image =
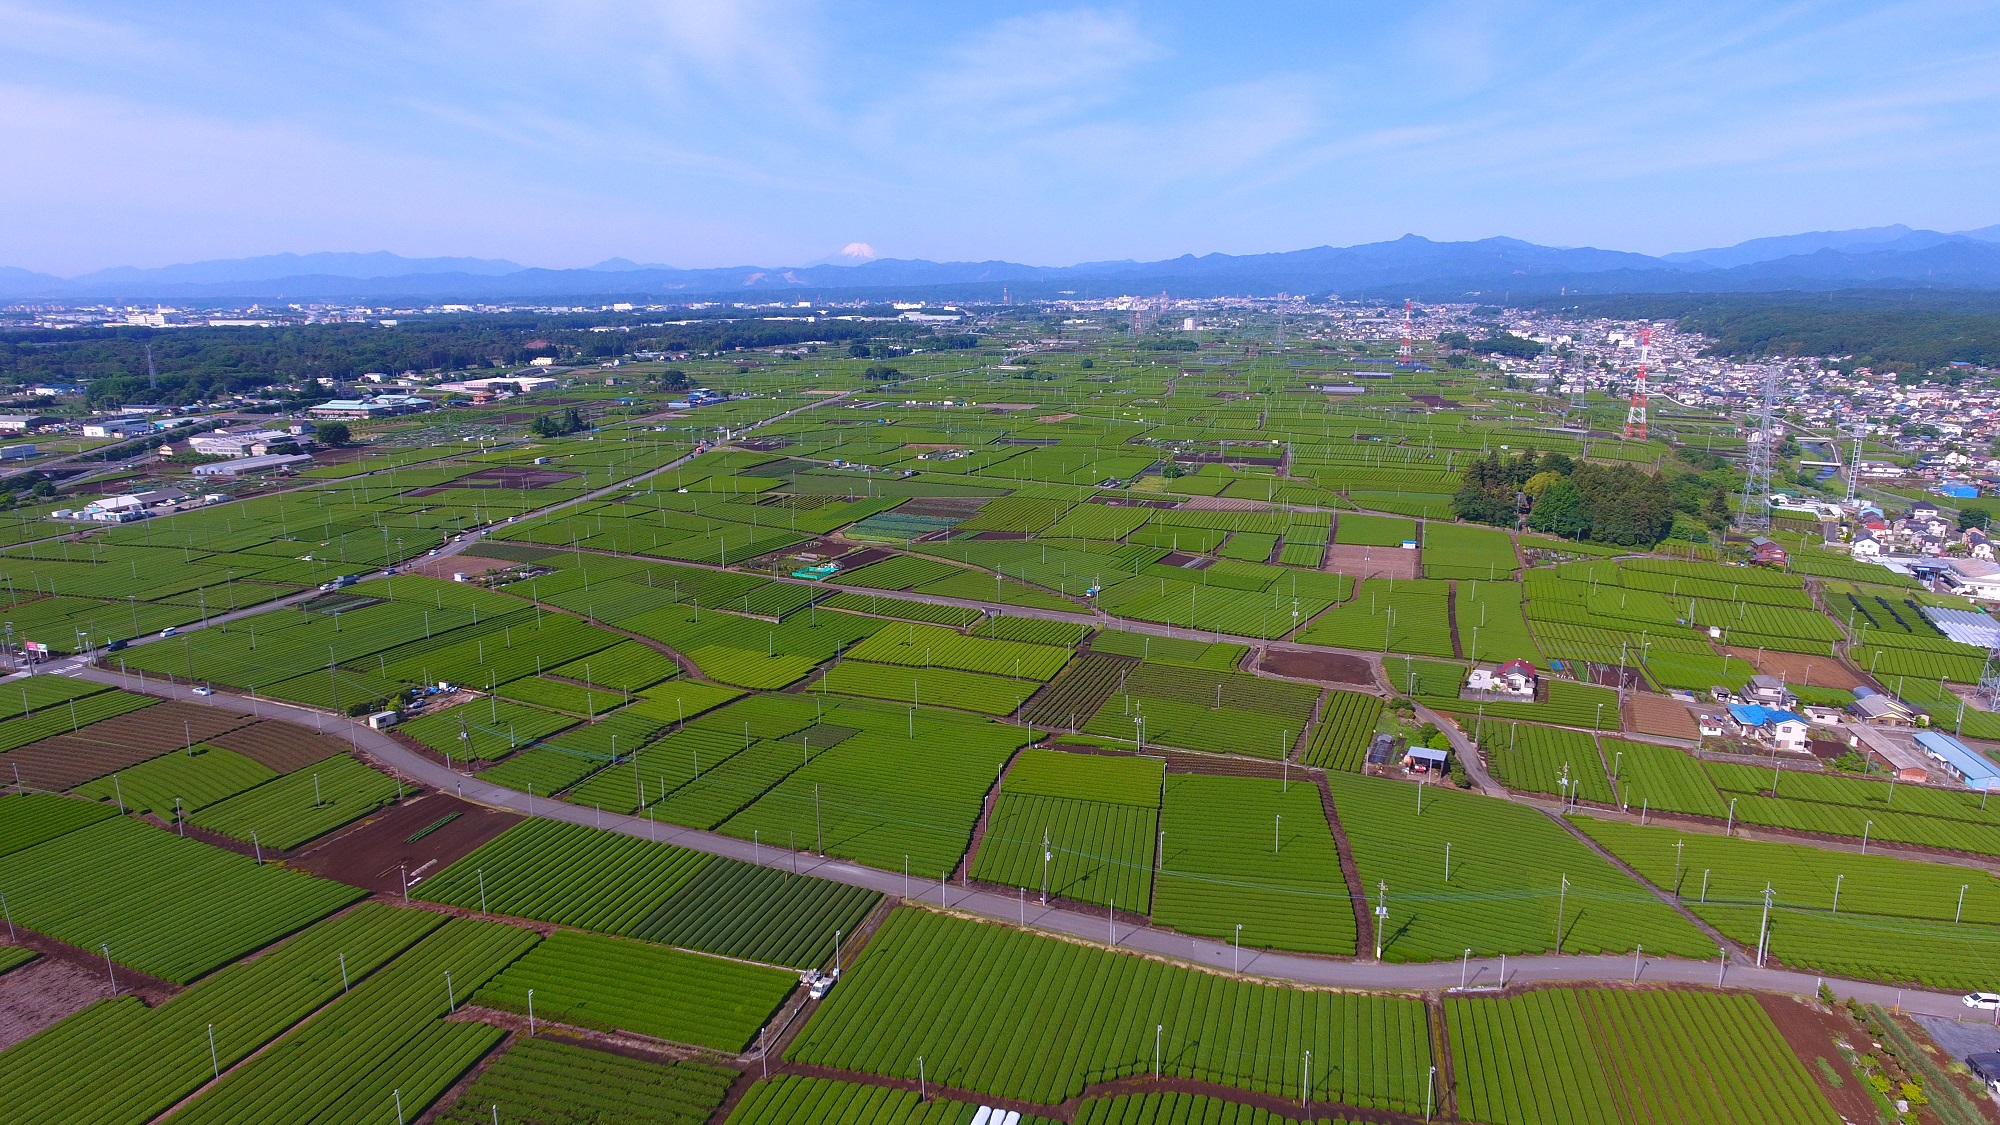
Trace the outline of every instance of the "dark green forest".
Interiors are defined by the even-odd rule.
[[[1544,306],[1615,318],[1671,318],[1686,328],[1717,339],[1709,354],[1725,356],[1851,356],[1851,365],[1918,373],[1934,372],[1956,361],[2000,368],[2000,294],[1966,291],[1912,290],[1850,290],[1818,294],[1636,294],[1546,301]]]
[[[326,397],[315,389],[315,379],[351,380],[366,372],[445,371],[517,365],[545,355],[566,362],[587,362],[639,352],[713,352],[819,341],[840,342],[887,338],[906,348],[962,348],[976,346],[978,338],[901,323],[854,321],[785,321],[708,318],[677,325],[646,324],[633,317],[496,315],[408,321],[393,327],[370,324],[326,324],[271,328],[106,328],[0,333],[0,383],[86,383],[91,405],[146,401],[178,406],[272,385],[289,386],[300,401]],[[146,350],[151,345],[158,390],[148,380]],[[627,330],[613,332],[588,331],[607,322]]]

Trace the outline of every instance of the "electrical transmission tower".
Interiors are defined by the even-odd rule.
[[[1846,499],[1848,505],[1852,506],[1857,500],[1859,473],[1863,450],[1863,444],[1867,428],[1865,422],[1855,424],[1853,453],[1848,468]]]
[[[1650,344],[1650,328],[1641,328],[1639,363],[1630,401],[1624,431],[1625,439],[1645,440],[1648,435],[1648,423],[1647,412],[1649,393],[1647,378],[1647,368]]]
[[[1403,368],[1413,368],[1415,364],[1412,319],[1412,301],[1406,298],[1405,315],[1403,322],[1401,342],[1397,353],[1396,366]]]
[[[1777,367],[1773,365],[1766,369],[1757,431],[1751,435],[1746,454],[1746,477],[1739,525],[1746,530],[1762,531],[1769,528],[1770,510],[1771,474],[1774,457],[1775,436],[1773,419],[1777,384]]]

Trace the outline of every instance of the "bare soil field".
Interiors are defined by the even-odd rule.
[[[1421,550],[1407,550],[1397,547],[1346,545],[1335,544],[1327,546],[1321,570],[1335,572],[1358,578],[1385,577],[1411,579],[1421,577]]]
[[[1832,657],[1745,648],[1730,646],[1723,650],[1731,657],[1752,664],[1760,673],[1779,677],[1788,683],[1848,689],[1864,684],[1861,678],[1844,664]]]
[[[1858,1029],[1838,1016],[1817,1010],[1800,1000],[1768,993],[1757,993],[1757,1000],[1774,1022],[1783,1038],[1804,1064],[1807,1071],[1836,1110],[1846,1121],[1874,1121],[1880,1117],[1858,1078],[1851,1076],[1837,1087],[1827,1082],[1822,1069],[1814,1060],[1823,1059],[1838,1072],[1847,1070],[1837,1042],[1854,1042]]]
[[[541,468],[502,465],[483,468],[444,484],[413,490],[408,496],[427,496],[440,494],[456,488],[519,489],[543,488],[567,480],[578,478],[581,474]]]
[[[16,749],[7,755],[7,762],[29,786],[60,791],[194,743],[203,742],[250,723],[250,715],[168,701],[96,723],[74,733],[57,735]]]
[[[91,972],[74,963],[45,954],[32,962],[0,976],[0,1050],[26,1039],[95,1002],[109,996],[109,979],[105,972]]]
[[[1625,727],[1633,731],[1656,736],[1698,741],[1700,736],[1699,728],[1691,712],[1679,701],[1669,697],[1642,692],[1630,692],[1627,697]]]
[[[1367,658],[1350,654],[1326,652],[1307,652],[1287,650],[1267,650],[1259,661],[1258,669],[1280,676],[1373,688],[1377,683],[1373,665]]]
[[[413,887],[520,821],[521,816],[458,799],[450,794],[433,793],[383,809],[288,860],[288,866],[382,893],[400,895],[402,870],[408,870]],[[453,819],[411,843],[410,837],[449,817]]]
[[[348,751],[346,742],[291,723],[275,720],[265,720],[207,739],[209,743],[244,755],[279,773],[287,773]]]

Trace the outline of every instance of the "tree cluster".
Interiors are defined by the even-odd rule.
[[[1464,520],[1514,527],[1525,503],[1527,528],[1561,537],[1633,546],[1652,546],[1673,532],[1678,512],[1710,527],[1726,526],[1730,516],[1727,490],[1729,470],[1719,466],[1702,471],[1677,467],[1656,474],[1631,465],[1605,466],[1573,459],[1560,453],[1540,455],[1531,450],[1507,459],[1494,452],[1468,466],[1453,502],[1456,514]]]
[[[1504,458],[1495,451],[1467,466],[1462,476],[1461,485],[1453,500],[1454,510],[1462,520],[1512,527],[1518,519],[1520,498],[1531,480],[1546,470],[1568,475],[1574,465],[1567,455],[1556,453],[1544,457],[1530,450],[1511,458]]]
[[[539,437],[557,437],[582,431],[589,428],[589,423],[575,406],[564,408],[560,415],[541,414],[536,417],[531,424],[531,431]]]
[[[1530,359],[1540,355],[1545,349],[1543,345],[1509,332],[1498,332],[1470,344],[1471,350],[1483,354],[1496,353],[1517,358]]]

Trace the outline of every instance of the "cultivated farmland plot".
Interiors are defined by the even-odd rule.
[[[664,1125],[700,1125],[709,1119],[739,1072],[693,1061],[660,1064],[538,1038],[518,1040],[476,1078],[461,1097],[433,1119],[441,1125],[489,1125],[490,1111],[499,1106],[507,1120],[540,1124],[567,1120],[660,1122]]]
[[[1752,947],[1757,945],[1765,887],[1773,889],[1770,948],[1785,963],[1837,974],[1912,981],[1938,987],[1982,988],[2000,972],[2000,884],[1989,873],[1964,867],[1818,849],[1805,845],[1757,841],[1581,818],[1577,824],[1654,885],[1676,892],[1686,905],[1730,937]]]
[[[423,883],[413,897],[456,906],[618,934],[629,932],[697,874],[712,858],[701,853],[563,822],[528,819]]]
[[[1724,1121],[1748,1123],[1833,1125],[1841,1120],[1755,998],[1674,991],[1627,992],[1553,989],[1500,999],[1447,999],[1445,1007],[1461,1107],[1469,1119],[1507,1125],[1532,1125],[1552,1121],[1610,1125],[1631,1121]]]
[[[838,1121],[848,1125],[963,1125],[978,1111],[973,1105],[934,1096],[922,1101],[918,1092],[811,1077],[786,1075],[755,1083],[729,1118],[730,1125],[782,1125],[802,1121]],[[1055,1125],[1050,1121],[1023,1114],[1019,1125]]]
[[[50,794],[19,793],[0,797],[0,859],[77,829],[115,816],[114,810],[84,801],[72,800]]]
[[[158,812],[171,821],[177,809],[187,814],[267,782],[279,776],[276,772],[240,754],[204,744],[193,748],[196,753],[171,753],[75,788],[75,793],[122,806],[125,810],[136,813]]]
[[[749,960],[806,968],[829,962],[840,935],[851,938],[882,897],[865,889],[718,858],[632,930],[634,937]]]
[[[1418,785],[1330,772],[1325,778],[1358,866],[1363,892],[1378,905],[1385,883],[1390,917],[1382,936],[1384,959],[1413,961],[1455,958],[1468,946],[1478,956],[1545,952],[1623,952],[1639,945],[1661,954],[1702,958],[1714,951],[1700,931],[1537,810],[1518,804],[1427,786],[1417,813]],[[1444,872],[1446,845],[1452,845],[1450,878]]]
[[[1511,537],[1504,530],[1432,521],[1425,524],[1423,551],[1424,574],[1429,578],[1505,580],[1518,565]]]
[[[972,872],[977,879],[1078,901],[1123,907],[1143,913],[1150,909],[1157,814],[1155,809],[1093,801],[1017,794],[1003,790],[991,813]]]
[[[504,1036],[499,1029],[473,1022],[447,1022],[452,1007],[536,943],[535,934],[518,928],[458,918],[447,923],[273,1047],[204,1092],[175,1116],[204,1125],[254,1125],[279,1119],[359,1123],[379,1120],[399,1090],[406,1112],[421,1112]]]
[[[903,908],[893,915],[787,1052],[787,1059],[914,1079],[922,1055],[930,1082],[1056,1105],[1091,1083],[1144,1074],[1153,1067],[1156,1024],[1160,1027],[1162,1073],[1287,1096],[1302,1088],[1305,1050],[1312,1051],[1312,1100],[1421,1113],[1432,1056],[1422,1006],[1416,1000],[1286,988],[1252,983],[981,923]]]
[[[477,1002],[525,1014],[528,989],[535,990],[536,1013],[544,1019],[609,1030],[623,1030],[732,1053],[747,1047],[761,1025],[799,983],[792,972],[592,934],[559,930],[496,976],[476,997]]]
[[[1360,772],[1383,709],[1383,703],[1377,696],[1331,689],[1315,726],[1304,760],[1309,765],[1350,772]]]
[[[289,849],[338,828],[402,797],[401,783],[343,754],[272,780],[203,809],[192,818],[193,822],[237,839]]]
[[[1037,735],[1027,728],[970,720],[962,714],[920,708],[892,707],[856,700],[825,708],[826,721],[861,731],[794,772],[724,824],[721,831],[739,838],[806,846],[819,838],[823,851],[889,870],[899,870],[907,862],[920,879],[955,867],[967,849],[987,791],[1012,753]]]
[[[364,896],[361,890],[270,866],[130,819],[116,817],[76,829],[10,855],[0,884],[15,923],[86,948],[109,945],[111,959],[163,979],[182,984]]]
[[[230,1067],[343,993],[342,964],[357,982],[447,921],[440,914],[365,903],[337,917],[317,924],[253,960],[224,969],[165,1003],[151,1008],[131,996],[97,1004],[0,1054],[0,1098],[18,1118],[58,1125],[143,1125],[212,1078],[212,1066]],[[216,1050],[211,1058],[206,1039],[206,1028],[214,1027]]]
[[[1605,804],[1613,803],[1612,791],[1594,737],[1582,732],[1530,725],[1488,721],[1472,724],[1474,738],[1486,755],[1494,777],[1511,789],[1537,792]]]
[[[1241,942],[1250,946],[1347,955],[1355,950],[1355,915],[1317,787],[1306,779],[1292,784],[1267,779],[1176,774],[1168,776],[1161,822],[1163,856],[1152,910],[1155,921],[1182,931]]]

